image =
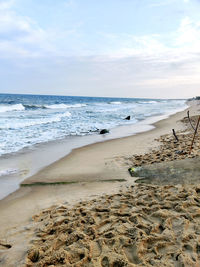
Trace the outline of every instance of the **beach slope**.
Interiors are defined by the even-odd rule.
[[[21,188],[0,202],[0,266],[17,266],[23,266],[28,250],[32,248],[32,243],[39,225],[32,219],[33,214],[38,214],[44,209],[48,209],[50,214],[53,208],[49,209],[50,206],[55,205],[55,210],[60,206],[64,205],[64,210],[70,209],[73,214],[74,204],[81,208],[83,202],[91,208],[91,213],[96,201],[94,200],[104,195],[100,203],[105,198],[107,207],[111,202],[117,207],[116,202],[109,201],[109,194],[111,199],[117,194],[122,194],[122,199],[117,201],[122,201],[122,209],[130,208],[135,205],[136,198],[133,198],[129,204],[126,198],[126,192],[130,197],[132,187],[135,183],[135,179],[128,174],[128,165],[130,168],[130,158],[135,154],[143,154],[159,148],[160,143],[156,141],[161,135],[170,134],[173,127],[177,132],[185,130],[185,125],[179,121],[186,116],[186,110],[171,116],[167,119],[161,121],[155,124],[153,130],[132,136],[108,141],[87,146],[75,150],[69,155],[45,168],[33,176],[24,181]],[[159,205],[158,200],[153,195],[144,206],[145,211],[144,216],[148,215],[148,206],[152,205],[156,201],[155,205]],[[119,224],[119,222],[126,224],[127,220],[123,222],[121,215],[115,215],[114,207],[110,212],[115,218],[113,222]],[[165,187],[169,192],[170,202],[174,198],[176,190],[181,191],[175,187]],[[138,197],[138,201],[142,200],[144,196],[140,195],[140,191],[141,187],[136,186],[133,193]],[[190,113],[194,115],[198,114],[199,106],[195,104],[189,108]],[[135,255],[132,247],[128,247],[128,243],[123,243],[127,246],[124,252],[126,255],[131,254]],[[143,188],[150,193],[155,191],[155,187],[147,187]],[[196,192],[195,198],[198,200],[198,188],[190,189]],[[135,211],[139,215],[139,203],[136,204]],[[137,254],[135,260],[141,262],[141,257]],[[59,219],[59,214],[55,213],[55,218]],[[171,250],[178,244],[172,244]],[[182,205],[181,197],[177,200]],[[100,222],[95,221],[95,226]],[[158,229],[156,234],[162,231]],[[171,205],[168,210],[171,212]],[[81,219],[78,213],[77,218]],[[159,210],[164,209],[159,206]],[[129,209],[129,214],[133,212]],[[41,215],[38,216],[40,222]],[[127,266],[125,265],[115,265],[118,266]],[[196,253],[194,258],[197,259]],[[188,223],[188,227],[192,227]],[[163,239],[159,242],[164,242]],[[103,220],[107,219],[102,217]],[[157,190],[163,190],[159,188]]]

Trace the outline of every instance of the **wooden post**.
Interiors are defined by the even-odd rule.
[[[199,126],[200,120],[200,116],[199,116],[195,130],[192,142],[190,149],[190,155],[193,147],[193,146],[196,134]]]
[[[172,129],[173,134],[177,142],[179,141],[179,140],[176,134],[174,129]]]
[[[195,128],[192,124],[189,113],[189,109],[187,112],[188,119],[191,126],[194,131],[195,131]]]

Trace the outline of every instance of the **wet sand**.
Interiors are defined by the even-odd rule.
[[[42,209],[48,208],[53,205],[66,205],[66,209],[74,207],[72,206],[81,200],[84,201],[93,199],[104,194],[116,194],[121,190],[132,190],[128,188],[135,183],[135,179],[130,176],[127,169],[127,165],[130,161],[130,157],[134,154],[143,154],[159,147],[160,143],[156,140],[162,135],[171,133],[171,129],[181,130],[185,129],[185,125],[179,121],[186,116],[186,111],[171,116],[170,118],[163,120],[155,124],[156,128],[150,131],[133,136],[99,143],[73,150],[70,155],[50,165],[23,182],[24,185],[30,185],[21,188],[0,202],[0,266],[23,266],[28,251],[32,246],[31,240],[34,239],[36,228],[35,222],[31,219],[34,214],[39,214]],[[192,106],[189,111],[194,115],[198,113],[199,106]],[[59,183],[59,181],[66,184],[48,185],[39,186],[34,184],[41,183]],[[103,265],[90,265],[93,266],[105,266]],[[85,265],[75,265],[79,267]],[[125,265],[115,265],[118,266],[127,266]],[[46,265],[37,265],[41,267]],[[113,265],[104,265],[108,267]]]
[[[25,148],[20,151],[16,153],[5,155],[0,157],[0,162],[1,170],[15,170],[14,175],[6,175],[0,177],[0,200],[7,196],[11,193],[15,191],[20,187],[20,183],[29,177],[35,174],[45,167],[60,159],[69,154],[72,150],[92,144],[93,144],[127,136],[131,136],[134,134],[147,131],[153,129],[154,127],[152,124],[157,121],[161,120],[165,118],[170,115],[162,115],[148,118],[135,124],[126,125],[111,129],[110,133],[107,135],[102,135],[96,134],[84,136],[69,136],[61,140],[52,141],[44,143],[38,144],[36,146],[29,148]]]
[[[186,115],[186,111],[183,111],[171,116],[167,119],[158,122],[154,124],[155,128],[149,131],[132,136],[126,137],[119,139],[115,139],[86,146],[74,150],[66,157],[50,165],[39,172],[35,175],[25,180],[22,184],[33,184],[39,182],[62,182],[85,181],[97,181],[107,179],[127,178],[127,171],[124,166],[120,161],[121,158],[127,158],[134,154],[143,153],[147,152],[151,149],[159,146],[159,142],[156,142],[155,139],[166,133],[171,133],[173,126],[178,130],[182,130],[186,127],[179,121]],[[189,108],[194,110],[193,113],[195,112],[196,108]]]

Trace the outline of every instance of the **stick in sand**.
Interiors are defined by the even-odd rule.
[[[172,129],[173,134],[177,142],[179,141],[179,140],[176,134],[174,129]]]
[[[190,150],[190,155],[193,147],[193,146],[195,138],[198,128],[200,121],[200,116],[199,116],[195,130],[192,142]]]
[[[195,131],[195,128],[192,124],[189,113],[189,109],[187,112],[187,116],[190,124],[194,131]]]

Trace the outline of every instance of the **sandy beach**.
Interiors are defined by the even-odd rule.
[[[86,146],[73,150],[69,155],[46,167],[31,177],[22,182],[21,188],[4,199],[0,201],[0,266],[199,266],[200,262],[199,253],[200,249],[199,230],[199,216],[200,191],[197,179],[191,187],[189,180],[184,186],[180,184],[166,185],[145,185],[135,184],[136,178],[130,176],[128,168],[148,163],[163,145],[161,136],[169,135],[168,145],[172,143],[172,127],[176,130],[177,134],[187,134],[189,130],[181,120],[185,117],[189,108],[191,116],[198,115],[200,107],[197,101],[186,110],[156,123],[155,128],[150,131],[123,138],[115,139]],[[187,154],[174,155],[175,151],[183,149],[176,144],[176,148],[168,147],[171,153],[167,161],[187,158]],[[192,157],[198,157],[199,146],[197,146]],[[160,162],[162,153],[152,163]],[[146,155],[145,157],[137,159],[137,155]],[[166,141],[162,150],[166,152]]]

